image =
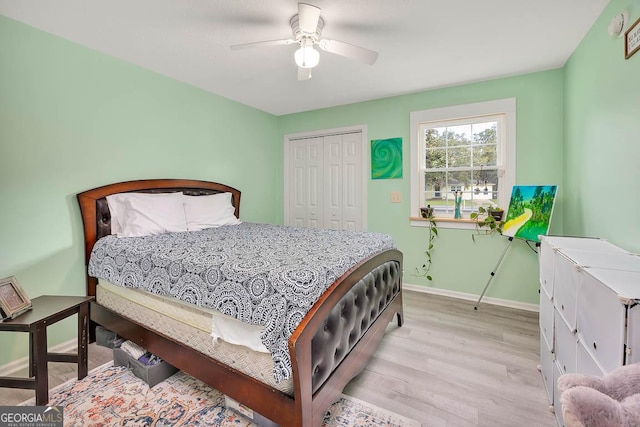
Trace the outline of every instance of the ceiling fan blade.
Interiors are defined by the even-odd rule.
[[[298,67],[298,79],[299,81],[311,79],[312,75],[312,68],[308,68]]]
[[[366,64],[373,65],[376,61],[378,57],[378,53],[374,51],[358,46],[335,40],[324,39],[319,42],[319,46],[322,50],[366,63]]]
[[[239,50],[252,48],[257,47],[269,46],[280,45],[289,45],[297,42],[292,39],[281,39],[283,40],[278,40],[264,41],[247,43],[243,44],[233,45],[231,47],[232,50]]]
[[[299,28],[303,33],[307,33],[311,34],[315,33],[317,28],[320,15],[321,9],[315,6],[309,4],[303,3],[298,3],[299,24]]]

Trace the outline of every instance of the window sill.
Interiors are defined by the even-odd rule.
[[[433,217],[439,228],[458,229],[466,229],[471,230],[476,228],[477,221],[474,219],[464,218],[460,219],[456,219],[448,217]],[[429,227],[429,220],[421,217],[410,217],[410,225],[416,227]]]

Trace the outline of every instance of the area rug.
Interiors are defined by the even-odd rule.
[[[251,421],[224,406],[224,395],[196,379],[180,371],[161,383],[152,388],[136,377],[127,367],[115,366],[110,362],[93,370],[82,380],[71,380],[55,388],[50,391],[50,406],[64,406],[64,425],[77,427],[100,426],[138,426],[161,427],[175,426],[192,427],[226,426],[243,427],[256,426]],[[332,427],[397,426],[418,427],[422,424],[415,421],[343,394],[341,399],[331,407],[324,419],[323,426]],[[30,399],[21,405],[34,405],[34,399]]]

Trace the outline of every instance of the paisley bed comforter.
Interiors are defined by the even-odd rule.
[[[262,341],[272,355],[274,362],[274,376],[277,382],[289,378],[292,369],[287,344],[289,338],[302,319],[326,289],[348,270],[370,255],[395,247],[390,236],[378,233],[300,228],[250,223],[243,223],[193,232],[171,233],[144,237],[122,238],[107,236],[98,240],[93,249],[88,268],[89,275],[106,280],[118,286],[141,289],[155,294],[171,296],[204,307],[213,308],[247,323],[263,326]]]

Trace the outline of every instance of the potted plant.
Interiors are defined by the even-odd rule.
[[[501,208],[497,206],[491,205],[487,208],[487,210],[489,215],[491,215],[495,220],[499,222],[503,220],[504,214],[504,209]]]
[[[428,219],[433,217],[434,208],[429,205],[426,206],[428,207],[420,208],[420,211],[422,218]]]
[[[429,273],[432,265],[432,251],[434,246],[433,241],[438,235],[438,230],[436,222],[433,216],[433,208],[429,205],[425,208],[420,208],[422,218],[428,219],[429,225],[428,244],[425,253],[427,260],[420,268],[414,268],[414,276],[423,277],[430,281],[434,280]]]
[[[503,228],[505,223],[503,219],[504,214],[504,210],[494,205],[491,205],[487,207],[479,206],[477,212],[471,213],[470,218],[476,220],[476,232],[472,236],[473,241],[475,242],[475,235],[490,235],[496,232],[502,234]]]

